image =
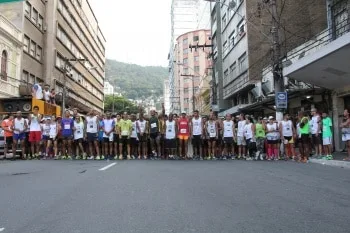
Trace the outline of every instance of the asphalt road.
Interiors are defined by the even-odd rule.
[[[243,232],[272,233],[330,232],[335,233],[350,232],[350,170],[313,164],[298,164],[291,162],[218,161],[121,161],[105,170],[98,170],[109,164],[105,161],[1,161],[0,166],[0,232],[9,233],[124,233],[134,232],[151,233],[166,233],[170,232],[187,233],[197,232],[202,233],[239,233]]]

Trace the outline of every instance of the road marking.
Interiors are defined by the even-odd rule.
[[[4,228],[0,228],[0,232],[4,231],[6,229]]]
[[[116,162],[113,163],[108,165],[104,167],[99,169],[99,171],[103,171],[108,169],[113,166],[117,164]]]

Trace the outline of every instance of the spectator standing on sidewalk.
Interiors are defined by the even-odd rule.
[[[325,156],[321,157],[324,159],[331,160],[333,159],[332,152],[332,128],[331,130],[332,125],[332,121],[327,112],[323,112],[322,115],[322,130],[323,146],[325,154]]]
[[[342,142],[343,140],[346,144],[347,148],[347,153],[348,157],[343,160],[350,161],[350,120],[349,109],[345,109],[344,112],[344,116],[343,121],[340,125],[340,126],[342,130]]]
[[[321,133],[321,118],[319,114],[318,113],[316,108],[312,108],[314,109],[311,109],[312,118],[311,119],[310,124],[312,136],[312,143],[314,147],[315,151],[315,157],[321,157],[322,152]]]

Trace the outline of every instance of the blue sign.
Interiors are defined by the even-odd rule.
[[[287,92],[277,92],[275,98],[275,104],[277,109],[287,109],[288,103],[288,97]]]

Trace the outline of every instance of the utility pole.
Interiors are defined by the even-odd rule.
[[[284,83],[282,71],[281,52],[279,33],[279,30],[277,8],[276,0],[269,0],[271,9],[272,17],[272,27],[271,31],[273,39],[273,74],[274,80],[275,98],[279,92],[283,92],[285,91],[284,87]],[[276,120],[280,122],[283,118],[283,114],[282,109],[278,108],[277,103],[276,104]]]

